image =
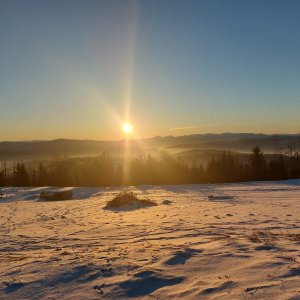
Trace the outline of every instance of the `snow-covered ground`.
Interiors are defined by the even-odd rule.
[[[124,299],[133,297],[139,299],[300,299],[300,180],[276,182],[257,182],[238,184],[168,186],[144,186],[131,188],[143,197],[149,198],[157,202],[157,206],[135,210],[110,211],[102,208],[122,188],[74,188],[74,200],[55,202],[37,202],[40,191],[48,188],[1,188],[2,198],[0,202],[0,299]]]

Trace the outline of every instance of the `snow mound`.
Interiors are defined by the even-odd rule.
[[[73,194],[72,189],[67,189],[69,190],[54,190],[42,191],[40,194],[40,201],[57,201],[70,200],[73,198]]]

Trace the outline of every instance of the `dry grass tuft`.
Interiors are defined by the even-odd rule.
[[[251,234],[251,235],[248,236],[249,240],[254,243],[261,243],[262,241],[260,237],[259,232],[255,230],[253,230]]]
[[[297,242],[300,242],[300,234],[288,234],[288,236],[289,240]]]
[[[149,199],[140,199],[137,195],[132,192],[126,191],[122,191],[113,198],[112,200],[108,201],[105,208],[111,209],[112,208],[117,208],[128,205],[137,205],[143,207],[156,206],[157,204]]]

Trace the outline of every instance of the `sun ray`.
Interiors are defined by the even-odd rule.
[[[137,31],[138,27],[139,7],[138,1],[131,1],[129,2],[131,14],[131,20],[127,47],[126,48],[127,58],[126,77],[125,75],[126,80],[124,94],[124,119],[125,121],[122,126],[125,134],[124,142],[123,165],[123,184],[127,184],[126,183],[129,167],[129,163],[131,147],[131,140],[137,137],[133,135],[132,126],[129,121],[131,118],[131,110],[133,98],[134,76],[135,63]]]

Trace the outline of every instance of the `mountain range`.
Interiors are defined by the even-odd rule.
[[[228,150],[238,152],[250,152],[253,147],[259,145],[265,153],[287,153],[290,151],[297,151],[300,147],[300,134],[284,134],[274,135],[250,133],[222,133],[220,134],[198,134],[178,136],[159,136],[137,140],[130,140],[130,145],[132,154],[141,154],[150,153],[163,150],[171,153],[188,152],[186,151]],[[67,139],[56,139],[47,141],[6,141],[0,142],[0,160],[33,159],[61,156],[88,156],[97,155],[104,151],[114,155],[121,155],[124,150],[125,144],[124,140],[114,141],[81,140]]]

